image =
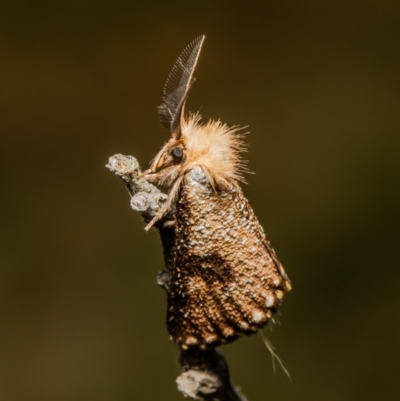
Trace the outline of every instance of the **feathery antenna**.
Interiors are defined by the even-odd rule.
[[[180,125],[186,99],[194,80],[193,75],[205,37],[203,34],[197,38],[188,45],[178,58],[171,71],[164,87],[163,103],[158,109],[159,118],[162,125],[173,133],[177,139],[180,137]]]

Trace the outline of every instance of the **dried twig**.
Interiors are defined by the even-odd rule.
[[[185,396],[198,400],[213,401],[247,401],[246,397],[242,394],[238,388],[233,386],[230,380],[228,365],[225,358],[219,350],[215,348],[207,350],[186,350],[180,349],[180,355],[179,360],[182,368],[182,372],[177,379],[178,390]],[[150,221],[156,214],[168,197],[144,179],[139,177],[140,167],[136,159],[131,156],[125,156],[118,154],[110,158],[107,167],[114,173],[123,180],[131,196],[131,205],[134,210],[140,213],[146,222]],[[157,283],[168,292],[169,290],[170,271],[172,259],[172,253],[175,235],[174,228],[174,210],[171,210],[154,225],[159,230],[163,247],[165,265],[165,269],[158,274]]]

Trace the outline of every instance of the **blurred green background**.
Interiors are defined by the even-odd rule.
[[[197,80],[187,106],[192,111],[200,109],[204,119],[219,118],[226,123],[249,125],[249,168],[257,174],[248,176],[244,190],[293,282],[293,291],[286,297],[277,326],[267,334],[294,379],[291,383],[279,368],[274,375],[270,357],[258,335],[224,347],[235,382],[251,400],[341,401],[400,400],[400,268],[400,1],[344,0],[155,2],[113,0],[61,1],[2,0],[0,10],[1,233],[0,278],[0,399],[5,401],[180,400],[174,381],[179,369],[173,344],[169,341],[164,323],[165,293],[155,284],[155,276],[162,267],[162,251],[156,231],[145,234],[140,217],[130,210],[129,198],[121,182],[104,167],[111,155],[118,153],[135,155],[145,167],[169,135],[159,124],[155,107],[161,103],[163,84],[180,51],[200,33],[207,36],[196,74]]]

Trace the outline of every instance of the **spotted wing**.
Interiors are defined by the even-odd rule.
[[[178,199],[176,215],[176,240],[167,321],[170,334],[175,341],[183,347],[195,346],[203,348],[232,341],[242,334],[250,335],[266,324],[279,307],[284,293],[290,289],[290,283],[266,238],[249,204],[238,187],[233,186],[230,191],[216,192],[193,181],[189,177],[185,182]]]

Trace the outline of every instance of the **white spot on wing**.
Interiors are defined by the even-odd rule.
[[[262,311],[255,309],[252,313],[252,318],[254,323],[260,323],[264,321],[265,319],[265,315]]]
[[[272,295],[268,295],[264,298],[266,298],[266,306],[267,308],[271,308],[274,304],[274,297]]]

